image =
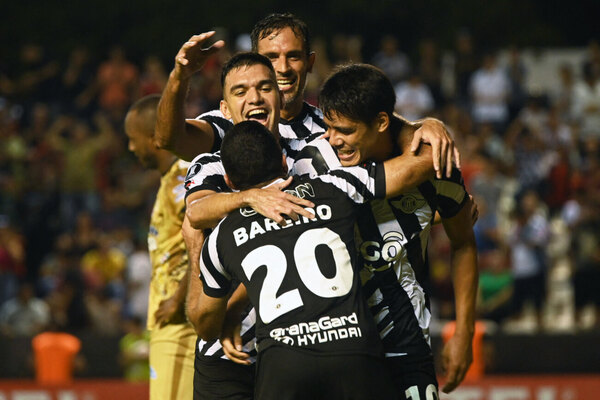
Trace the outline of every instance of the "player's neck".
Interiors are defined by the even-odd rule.
[[[303,100],[300,96],[297,100],[292,103],[285,105],[281,108],[280,112],[281,118],[288,121],[293,119],[298,116],[301,112],[303,108]]]
[[[374,150],[371,155],[370,159],[377,162],[382,162],[387,160],[393,156],[394,148],[394,139],[390,129],[388,128],[383,132],[377,133],[377,140],[374,146]]]

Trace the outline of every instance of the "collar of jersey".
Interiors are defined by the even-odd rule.
[[[267,185],[262,187],[262,188],[266,188],[271,186],[285,181],[285,179],[283,178],[278,178],[272,182],[271,183]]]

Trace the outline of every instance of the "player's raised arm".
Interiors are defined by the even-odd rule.
[[[220,40],[205,48],[206,42],[216,33],[212,31],[192,36],[180,49],[175,58],[175,65],[170,75],[158,106],[155,139],[157,146],[171,151],[184,160],[190,161],[198,154],[211,151],[215,139],[212,127],[207,121],[185,118],[184,109],[185,101],[191,76],[203,67],[208,58],[224,46],[224,42]]]

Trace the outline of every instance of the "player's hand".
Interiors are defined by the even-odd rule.
[[[413,139],[411,143],[411,150],[413,153],[417,151],[421,142],[425,143],[429,143],[432,147],[433,164],[438,179],[442,178],[444,168],[446,171],[446,176],[450,178],[453,166],[453,160],[458,168],[460,168],[460,153],[456,147],[453,139],[450,135],[441,121],[433,118],[428,118],[423,121],[421,126],[415,131]]]
[[[446,374],[447,379],[442,389],[443,393],[449,393],[455,389],[460,384],[464,378],[468,369],[472,362],[472,337],[469,335],[460,335],[454,334],[445,345],[442,352],[442,367]]]
[[[253,209],[262,215],[274,221],[281,226],[286,226],[285,215],[295,221],[301,216],[311,219],[315,217],[313,213],[303,207],[315,207],[314,203],[285,192],[284,189],[293,181],[291,176],[283,182],[278,183],[262,189],[252,189],[248,191],[249,196],[248,203]]]
[[[220,340],[225,354],[230,360],[238,364],[247,365],[251,364],[249,354],[243,351],[242,352],[243,347],[241,335],[241,323],[238,317],[238,321],[234,321],[234,319],[226,317],[223,326]]]
[[[222,39],[207,47],[203,47],[207,40],[214,36],[215,30],[197,35],[192,36],[188,41],[183,44],[175,58],[175,64],[174,73],[181,79],[186,79],[202,68],[210,56],[211,56],[224,47],[225,43]]]
[[[156,323],[161,327],[169,323],[173,317],[178,311],[182,305],[173,297],[171,297],[162,301],[161,301],[154,315]]]

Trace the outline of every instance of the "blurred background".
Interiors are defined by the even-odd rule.
[[[186,108],[188,118],[217,107],[221,97],[220,66],[233,52],[250,49],[249,33],[254,23],[270,12],[291,11],[308,23],[317,57],[307,84],[306,99],[315,105],[320,84],[337,63],[368,62],[383,68],[396,87],[396,111],[412,120],[432,115],[445,121],[461,152],[464,182],[480,208],[475,231],[479,250],[480,280],[478,318],[482,321],[478,361],[488,377],[508,374],[599,374],[600,368],[600,32],[597,24],[600,8],[598,1],[563,2],[534,0],[478,1],[304,1],[301,5],[285,7],[273,0],[215,2],[181,1],[174,4],[154,0],[63,2],[53,0],[3,3],[0,18],[0,332],[0,378],[33,378],[31,337],[49,328],[70,332],[81,339],[84,360],[75,375],[90,378],[121,378],[127,373],[119,340],[144,326],[151,269],[146,244],[149,217],[159,179],[158,172],[144,170],[128,151],[122,122],[127,108],[141,96],[161,92],[179,47],[191,35],[215,29],[228,46],[193,79]],[[453,298],[449,266],[449,245],[442,228],[433,230],[429,254],[430,267],[428,287],[435,321],[432,330],[434,351],[440,351],[445,323],[453,319]],[[578,399],[576,392],[558,388],[554,399]]]

